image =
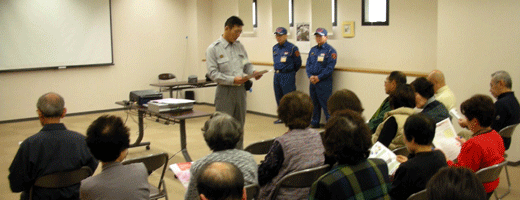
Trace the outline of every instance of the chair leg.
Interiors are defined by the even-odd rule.
[[[504,194],[499,197],[498,198],[496,193],[495,191],[495,196],[497,199],[501,199],[503,198],[510,193],[511,189],[511,184],[508,171],[507,166],[507,164],[505,165],[506,177],[508,185],[508,189]]]
[[[164,195],[166,200],[170,200],[168,198],[167,191],[166,187],[165,182],[166,181],[162,180],[162,187],[164,191]]]

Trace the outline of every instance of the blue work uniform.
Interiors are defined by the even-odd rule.
[[[296,90],[295,79],[296,73],[301,66],[302,62],[298,48],[298,47],[287,41],[280,45],[279,43],[273,46],[273,57],[275,74],[274,75],[273,83],[276,100],[278,106],[280,101],[284,95],[288,93]]]
[[[332,75],[337,59],[337,53],[335,49],[327,43],[322,44],[324,45],[319,46],[317,45],[312,48],[309,53],[306,65],[306,70],[308,78],[314,75],[318,76],[319,82],[315,84],[310,83],[309,91],[314,107],[312,120],[311,125],[315,126],[319,126],[320,119],[321,115],[321,109],[323,108],[327,121],[330,116],[327,109],[327,99],[331,96],[332,92],[332,81],[333,83]]]

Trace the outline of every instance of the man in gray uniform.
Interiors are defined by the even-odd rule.
[[[223,35],[209,46],[206,52],[206,60],[208,71],[208,77],[212,80],[218,83],[215,96],[215,105],[216,111],[227,113],[237,119],[241,124],[243,129],[245,121],[246,107],[246,91],[243,84],[249,79],[243,77],[244,74],[253,74],[256,72],[249,60],[244,46],[237,40],[241,33],[243,24],[242,20],[236,16],[232,16],[225,21],[225,29]],[[243,148],[243,137],[237,145],[238,150]],[[258,80],[262,75],[258,75],[254,77]]]

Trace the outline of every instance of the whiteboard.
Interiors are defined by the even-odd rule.
[[[46,68],[99,65],[113,64],[111,25],[110,0],[0,0],[0,71],[7,71],[26,70]]]

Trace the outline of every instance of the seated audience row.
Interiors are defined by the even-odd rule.
[[[486,167],[503,162],[505,149],[509,148],[510,138],[501,138],[497,132],[506,126],[520,122],[520,107],[511,89],[511,78],[506,71],[493,72],[490,91],[497,100],[495,104],[487,95],[475,95],[461,104],[460,109],[465,117],[458,122],[472,132],[470,140],[458,139],[462,147],[456,162],[451,161],[438,150],[432,150],[432,141],[435,134],[435,124],[450,117],[445,105],[451,108],[455,101],[453,94],[446,85],[442,73],[435,70],[426,78],[421,77],[414,80],[410,85],[406,85],[406,77],[402,72],[394,71],[385,80],[385,92],[389,95],[366,125],[362,116],[363,108],[359,99],[352,91],[345,89],[337,91],[328,99],[327,106],[332,118],[327,122],[325,130],[321,135],[314,129],[309,128],[313,110],[312,100],[307,94],[297,91],[289,93],[282,98],[277,113],[289,130],[276,139],[259,167],[250,153],[234,148],[244,135],[239,122],[229,115],[217,112],[204,124],[203,131],[205,141],[213,152],[193,163],[191,170],[191,177],[185,199],[216,199],[230,195],[234,199],[245,198],[244,185],[259,183],[261,187],[258,199],[271,199],[275,185],[289,173],[329,164],[333,168],[312,185],[311,189],[281,189],[276,199],[345,199],[356,196],[365,199],[391,198],[404,199],[428,186],[433,190],[439,180],[451,181],[452,176],[466,176],[467,172],[449,168],[436,172],[445,165],[467,168],[474,172]],[[84,199],[147,199],[149,195],[146,167],[141,163],[122,166],[121,162],[127,156],[129,144],[129,130],[118,116],[101,116],[88,127],[86,138],[78,133],[66,130],[60,120],[66,113],[63,98],[56,93],[48,93],[39,98],[37,106],[39,118],[43,128],[40,132],[23,141],[10,168],[9,178],[11,189],[16,192],[23,191],[20,199],[28,199],[28,191],[36,178],[55,172],[77,169],[87,165],[94,171],[98,165],[97,158],[102,164],[101,174],[83,180],[81,185],[57,189],[35,188],[33,199],[79,198]],[[380,159],[368,159],[370,147],[377,141],[391,149],[406,146],[410,153],[408,157],[398,156],[398,161],[402,163],[395,173],[391,183],[386,163]],[[481,185],[489,198],[498,185],[500,179]],[[427,193],[436,199],[435,190]],[[416,115],[415,107],[423,109]],[[41,150],[29,152],[29,147]],[[228,193],[233,187],[235,192]]]

